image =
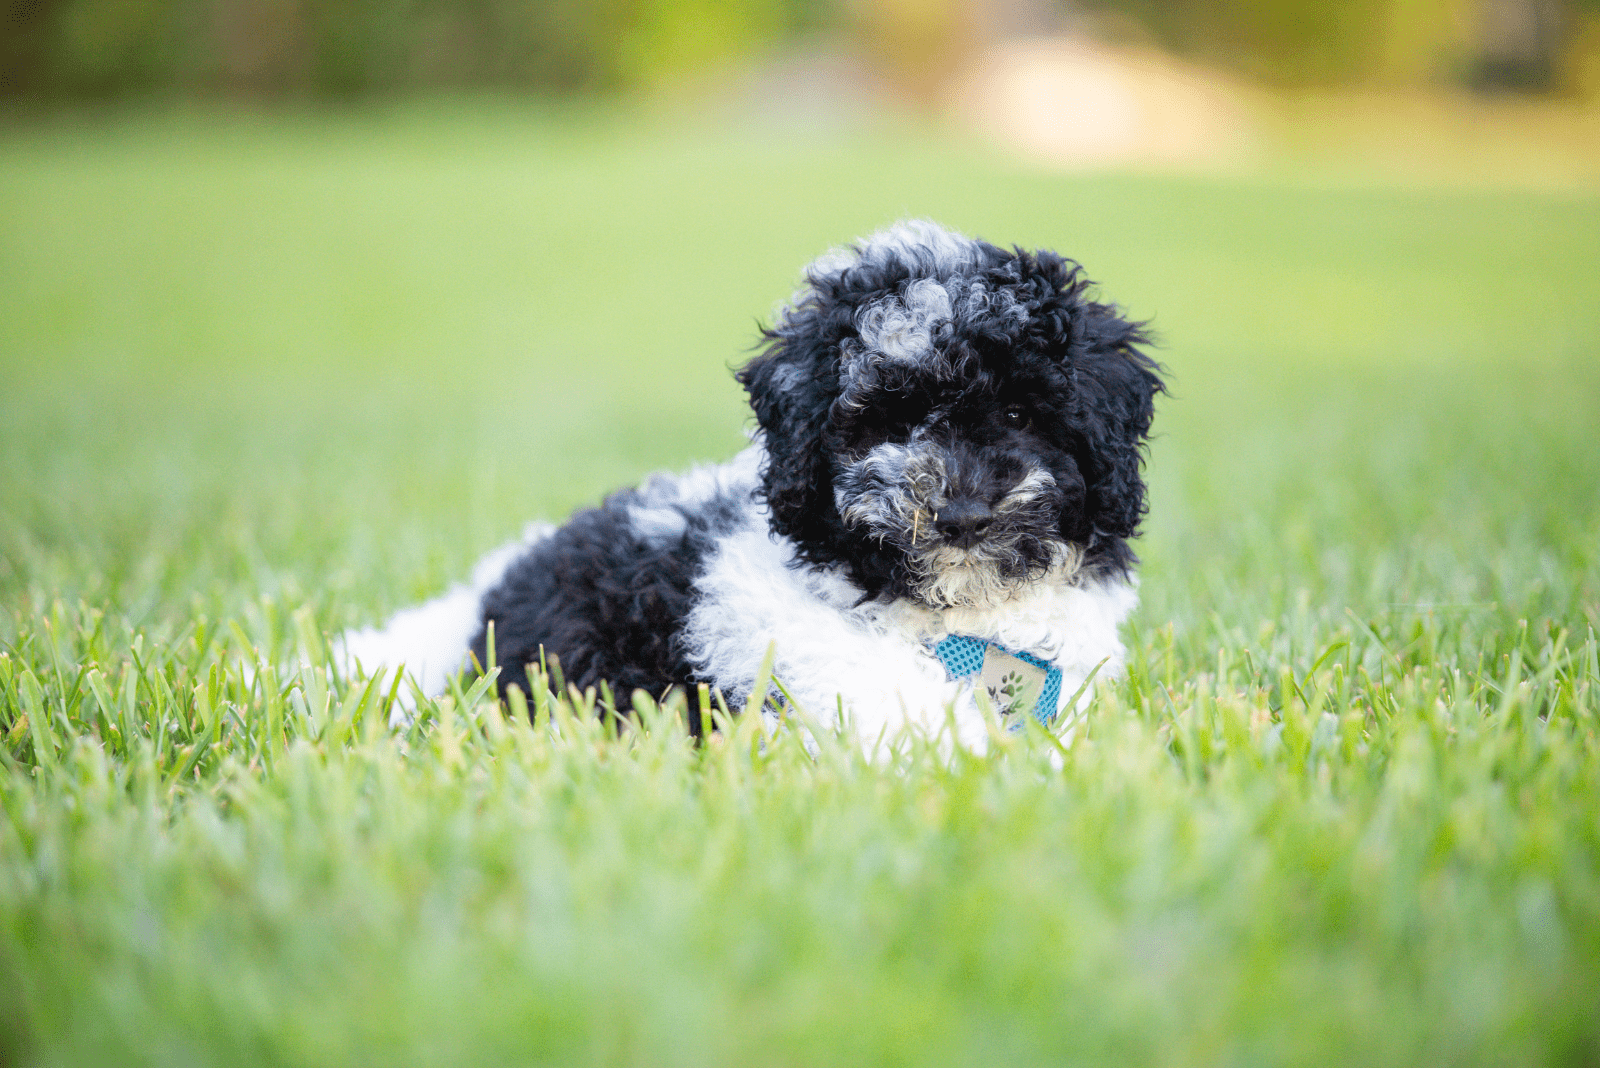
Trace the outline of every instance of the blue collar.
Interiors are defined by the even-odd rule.
[[[972,678],[975,685],[986,685],[997,709],[1005,713],[1023,711],[1011,699],[997,691],[995,675],[1004,672],[1004,661],[997,658],[1011,658],[1044,672],[1042,685],[1030,710],[1040,724],[1047,726],[1055,719],[1059,711],[1063,672],[1058,668],[1031,653],[1013,650],[989,640],[967,635],[950,635],[928,647],[941,662],[952,680]],[[1011,729],[1019,729],[1022,722],[1018,718]]]

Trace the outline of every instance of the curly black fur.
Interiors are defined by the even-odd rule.
[[[674,685],[690,691],[702,680],[685,657],[679,633],[693,597],[692,584],[716,538],[734,525],[749,503],[721,496],[672,510],[682,516],[683,531],[665,536],[640,531],[630,511],[644,504],[639,491],[630,489],[611,494],[598,508],[584,509],[510,565],[500,582],[483,595],[483,626],[472,641],[471,654],[479,665],[488,665],[488,623],[494,623],[495,658],[502,668],[498,683],[502,697],[512,684],[530,694],[526,665],[555,660],[554,669],[581,690],[605,681],[626,705],[626,696],[640,688],[660,699]],[[689,728],[697,735],[701,732],[698,707],[692,707]]]
[[[1163,391],[1159,365],[1140,349],[1151,341],[1143,324],[1126,319],[1114,305],[1093,301],[1080,265],[1048,251],[1007,250],[975,241],[975,263],[951,269],[920,249],[869,258],[836,273],[812,272],[808,291],[765,336],[765,349],[738,372],[766,438],[769,459],[761,482],[774,530],[793,539],[806,562],[844,566],[869,597],[904,594],[909,587],[905,550],[848,524],[833,505],[840,459],[902,432],[938,405],[952,406],[950,432],[986,449],[1022,445],[1013,434],[1010,441],[992,425],[994,412],[1021,405],[1028,412],[1029,448],[1067,490],[1057,524],[1062,537],[1085,547],[1085,575],[1128,572],[1137,561],[1129,545],[1146,510],[1141,466],[1156,393]],[[942,324],[937,342],[954,375],[931,376],[925,367],[892,365],[867,369],[866,380],[841,384],[841,353],[857,338],[859,309],[905,291],[917,279],[947,280],[957,276],[1013,297],[1026,319],[985,308]],[[1006,482],[1003,465],[993,481]]]
[[[763,349],[738,372],[760,427],[761,469],[708,475],[713,492],[668,480],[617,493],[527,549],[481,597],[481,625],[470,651],[483,664],[493,623],[501,689],[528,686],[524,665],[557,656],[567,680],[583,688],[607,679],[617,695],[724,681],[697,673],[688,624],[708,562],[731,532],[755,524],[792,541],[796,565],[838,566],[867,600],[912,596],[933,604],[942,560],[979,561],[992,588],[1020,588],[1077,554],[1066,582],[1125,575],[1136,561],[1129,544],[1145,511],[1142,450],[1162,382],[1143,326],[1092,297],[1080,266],[1049,251],[1030,252],[960,239],[933,228],[927,245],[895,237],[812,267],[803,292],[764,336]]]

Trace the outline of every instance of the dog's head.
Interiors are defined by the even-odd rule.
[[[820,259],[805,271],[805,285],[767,333],[764,349],[739,372],[764,435],[767,456],[761,484],[775,530],[793,540],[810,563],[843,565],[868,596],[907,596],[933,606],[994,606],[1037,582],[1128,570],[1134,559],[1127,545],[1145,511],[1141,453],[1161,383],[1158,365],[1139,350],[1147,336],[1110,305],[1093,302],[1078,265],[1048,251],[1009,251],[920,222],[903,223]]]

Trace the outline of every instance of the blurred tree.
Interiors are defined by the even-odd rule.
[[[6,61],[0,72],[0,91],[14,93],[34,91],[84,93],[98,95],[130,89],[146,89],[160,86],[185,62],[183,43],[193,30],[186,20],[191,4],[153,0],[12,0],[0,27],[0,54]]]
[[[45,11],[45,0],[0,0],[0,94],[15,94],[30,86],[42,84],[47,77],[50,21]]]
[[[739,55],[814,19],[817,0],[0,0],[0,93],[41,97],[100,96],[157,91],[213,91],[231,94],[359,94],[422,87],[496,86],[561,91],[645,85]]]
[[[796,23],[801,12],[787,8],[781,0],[651,0],[640,5],[639,15],[626,26],[618,41],[617,74],[627,84],[652,84],[687,71],[699,70],[734,56],[748,53],[781,36]]]
[[[1295,86],[1373,81],[1393,83],[1461,81],[1479,88],[1546,90],[1558,87],[1567,53],[1576,45],[1579,7],[1600,7],[1600,0],[1088,0],[1096,9],[1128,15],[1167,48],[1238,70],[1272,84]]]
[[[1023,29],[1018,12],[1051,10],[1057,25],[1084,5],[1132,19],[1168,48],[1284,85],[1454,78],[1485,88],[1547,89],[1587,68],[1571,58],[1587,24],[1579,9],[1600,10],[1600,0],[0,0],[0,94],[50,99],[161,92],[210,92],[241,95],[365,94],[425,87],[493,86],[548,91],[645,87],[746,54],[803,29],[838,28],[850,33],[886,77],[914,99],[934,100],[953,73],[984,41]]]
[[[1574,44],[1565,57],[1562,78],[1582,98],[1600,101],[1600,0],[1590,0],[1580,10],[1580,25],[1574,36]]]
[[[1572,18],[1560,0],[1478,0],[1480,47],[1469,71],[1469,82],[1482,89],[1546,90],[1554,87]]]
[[[1430,28],[1449,21],[1456,0],[1137,0],[1105,0],[1101,6],[1129,14],[1168,48],[1235,69],[1274,84],[1302,85],[1348,81],[1374,74],[1386,62],[1408,62],[1396,53],[1428,50],[1432,45]]]
[[[850,20],[869,57],[888,79],[917,102],[933,103],[941,89],[977,44],[978,4],[962,0],[846,0]]]

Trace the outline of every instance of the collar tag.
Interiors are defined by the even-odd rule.
[[[984,686],[994,707],[1009,719],[1018,714],[1031,712],[1041,724],[1047,725],[1056,717],[1060,700],[1062,672],[1046,661],[1025,652],[1014,652],[988,640],[964,635],[950,635],[930,647],[943,664],[951,679],[970,679],[976,685]],[[1020,729],[1021,719],[1014,719],[1012,729]]]

